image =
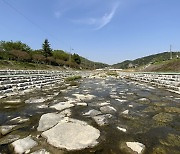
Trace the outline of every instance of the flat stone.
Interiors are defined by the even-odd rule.
[[[100,112],[100,111],[94,109],[90,110],[82,115],[87,116],[92,116],[90,117],[95,116],[103,113]]]
[[[73,103],[66,101],[68,102],[61,102],[52,106],[51,107],[51,108],[55,108],[55,109],[60,111],[65,109],[70,108],[74,106],[74,104],[71,104]]]
[[[0,145],[3,145],[11,143],[19,139],[21,137],[18,135],[8,135],[2,138],[0,138]]]
[[[99,126],[104,126],[108,124],[108,119],[112,117],[112,115],[111,114],[108,114],[104,115],[99,115],[92,117]]]
[[[106,102],[102,103],[100,103],[99,106],[103,106],[110,105],[110,103]]]
[[[18,124],[23,123],[29,121],[29,118],[16,117],[16,118],[11,119],[10,122],[17,123]]]
[[[7,100],[6,103],[20,103],[22,101],[20,99],[17,99],[13,100]]]
[[[113,113],[117,111],[114,107],[110,106],[102,106],[104,107],[100,107],[100,111],[103,113]]]
[[[29,135],[28,137],[21,139],[18,140],[13,142],[11,145],[13,146],[15,153],[22,154],[29,150],[35,146],[37,146],[38,145],[36,141],[34,141]]]
[[[123,103],[128,101],[124,99],[114,99],[117,101]]]
[[[83,149],[88,147],[92,147],[98,144],[97,139],[98,139],[100,135],[100,131],[97,129],[89,125],[85,122],[80,121],[75,119],[70,119],[69,117],[68,121],[62,121],[60,122],[54,127],[53,128],[42,133],[42,136],[47,139],[47,142],[55,147],[61,148],[69,150],[78,150]]]
[[[128,147],[139,154],[140,154],[144,151],[145,147],[146,146],[141,143],[137,142],[126,142],[127,147]]]
[[[26,99],[25,103],[42,103],[46,101],[48,99],[46,98],[31,98],[27,100]]]
[[[13,128],[17,126],[18,125],[7,125],[3,126],[0,126],[0,134],[5,135],[12,131]]]
[[[87,101],[91,100],[96,97],[96,96],[88,94],[87,95],[79,94],[71,94],[74,96],[79,100],[83,101]]]
[[[44,131],[51,128],[57,124],[58,122],[64,118],[64,116],[56,113],[48,113],[43,115],[42,115],[39,122],[39,126],[37,128],[38,131]]]
[[[51,154],[48,152],[44,149],[40,149],[40,150],[30,153],[33,154]]]

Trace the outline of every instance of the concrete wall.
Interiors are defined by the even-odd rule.
[[[180,94],[180,73],[140,73],[142,72],[136,73],[138,72],[134,73],[120,72],[122,73],[119,73],[121,77],[126,78],[128,78],[135,81],[148,83],[153,85],[163,87],[169,90]]]
[[[52,85],[58,83],[63,83],[65,78],[69,77],[77,74],[77,72],[59,71],[53,71],[35,70],[0,70],[0,98],[5,97],[9,95],[14,95],[21,91],[27,91],[32,90],[36,88],[40,88],[44,86]]]

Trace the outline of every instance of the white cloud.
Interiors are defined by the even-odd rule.
[[[107,12],[101,17],[92,18],[92,17],[84,19],[81,19],[71,20],[75,23],[82,24],[93,25],[95,26],[95,30],[98,30],[102,28],[108,24],[109,23],[110,23],[114,16],[119,6],[119,3],[114,3],[114,4],[109,12]]]

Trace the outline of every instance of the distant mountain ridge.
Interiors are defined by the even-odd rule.
[[[120,63],[118,63],[111,66],[114,68],[121,69],[136,68],[141,67],[146,65],[157,64],[165,61],[170,60],[171,54],[170,56],[170,52],[165,52],[161,53],[155,54],[148,56],[147,56],[133,60],[126,60]],[[180,58],[180,52],[172,52],[172,58],[175,59]]]

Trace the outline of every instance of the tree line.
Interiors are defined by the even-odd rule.
[[[45,40],[42,44],[42,48],[37,50],[34,50],[30,48],[31,47],[24,43],[23,43],[20,41],[12,42],[14,41],[0,41],[0,60],[11,60],[23,62],[29,62],[41,64],[45,64],[57,66],[66,66],[74,68],[80,68],[81,60],[80,56],[77,54],[76,53],[72,54],[66,52],[62,50],[53,50],[47,38]]]

